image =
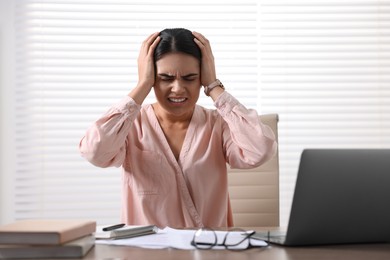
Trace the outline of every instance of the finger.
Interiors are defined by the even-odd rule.
[[[151,53],[153,54],[155,49],[160,41],[161,39],[161,37],[157,35],[157,36],[154,40],[149,49],[150,53]]]
[[[138,57],[143,57],[150,54],[150,50],[151,46],[159,37],[159,32],[155,32],[147,37],[144,41],[141,46],[140,56]]]
[[[191,33],[197,38],[200,40],[205,39],[205,38],[201,33],[194,31]]]
[[[201,42],[201,41],[196,38],[194,38],[195,43],[196,43],[201,51],[203,57],[210,56],[208,57],[213,57],[213,56],[210,44],[205,44]]]
[[[155,38],[161,33],[157,31],[158,32],[155,32],[148,36],[146,40],[147,41],[153,40]]]
[[[203,49],[205,47],[203,43],[196,38],[194,38],[195,43],[197,44],[200,49]]]
[[[149,46],[153,43],[158,36],[160,32],[156,32],[150,35],[144,40],[143,44]]]
[[[209,44],[209,40],[204,36],[200,33],[196,32],[193,32],[194,37],[195,35],[195,39],[196,39],[202,43],[203,45],[207,45]]]

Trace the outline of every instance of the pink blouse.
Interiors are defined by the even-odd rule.
[[[232,213],[229,200],[226,162],[233,168],[252,168],[260,165],[272,157],[276,149],[276,141],[271,129],[261,123],[255,110],[247,109],[225,90],[215,102],[216,110],[207,109],[197,105],[187,131],[178,161],[175,157],[164,135],[151,105],[138,105],[134,100],[127,96],[120,102],[112,107],[88,129],[79,146],[81,154],[90,162],[98,167],[122,166],[123,178],[122,222],[137,225],[144,224],[154,224],[160,227],[220,227],[233,226]]]

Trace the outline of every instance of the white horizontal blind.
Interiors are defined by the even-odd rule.
[[[299,1],[262,0],[260,10],[260,54],[261,70],[260,83],[263,112],[279,112],[280,153],[282,225],[286,225],[291,203],[300,153],[305,148],[390,148],[390,0],[313,0]]]
[[[150,34],[165,28],[182,27],[201,32],[211,41],[216,60],[218,77],[223,81],[229,91],[249,107],[258,108],[257,31],[257,2],[253,0],[194,1],[150,0],[146,1],[120,0],[107,1],[99,0],[26,0],[15,1],[16,39],[16,91],[15,110],[17,163],[15,177],[15,218],[94,218],[101,224],[117,222],[120,217],[121,196],[120,168],[103,169],[92,166],[79,155],[78,143],[91,123],[107,110],[109,106],[124,97],[137,82],[137,65],[136,61],[141,43]],[[209,107],[213,104],[203,94],[199,103]],[[152,93],[146,103],[154,100]]]
[[[86,128],[113,103],[123,97],[137,83],[136,59],[141,42],[150,33],[168,27],[184,27],[204,33],[212,42],[219,76],[230,91],[249,107],[261,107],[261,113],[279,113],[281,194],[281,223],[285,225],[288,216],[300,153],[305,147],[390,147],[389,98],[390,88],[389,1],[357,0],[319,1],[297,1],[261,0],[259,10],[256,1],[199,1],[195,3],[167,1],[77,1],[16,1],[16,21],[17,78],[15,110],[17,155],[15,214],[17,219],[35,217],[83,217],[96,219],[101,223],[115,222],[119,219],[120,199],[120,169],[100,169],[88,164],[78,154],[78,143]],[[201,98],[200,104],[212,106],[208,99]],[[154,101],[152,96],[147,102]]]

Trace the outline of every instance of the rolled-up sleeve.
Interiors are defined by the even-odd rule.
[[[223,131],[223,137],[224,147],[226,155],[226,159],[232,168],[251,168],[259,166],[271,158],[276,153],[277,145],[275,135],[270,127],[262,123],[257,112],[252,109],[248,109],[239,102],[239,101],[226,91],[217,98],[214,104],[227,125]]]
[[[126,138],[132,125],[140,110],[141,106],[136,103],[132,98],[127,96],[118,103],[113,106],[87,130],[85,135],[81,140],[79,144],[79,148],[81,155],[94,165],[101,167],[106,167],[113,166],[118,167],[122,165],[125,159],[126,147]]]

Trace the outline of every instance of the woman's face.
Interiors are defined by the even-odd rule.
[[[192,115],[196,103],[199,97],[201,84],[200,81],[200,65],[198,60],[194,57],[190,55],[182,53],[168,53],[156,62],[156,77],[154,89],[157,100],[160,106],[169,114],[176,117]]]

